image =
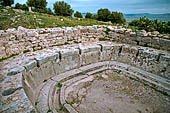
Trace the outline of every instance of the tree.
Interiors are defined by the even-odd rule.
[[[119,24],[124,23],[126,22],[126,21],[122,13],[118,12],[112,12],[108,17],[109,21],[111,21],[113,23],[121,23]]]
[[[0,3],[5,6],[12,6],[10,5],[14,4],[14,0],[0,0]]]
[[[22,5],[22,10],[28,11],[29,9],[27,5],[25,4]]]
[[[76,14],[75,12],[74,17],[83,18],[82,14],[80,12],[76,11]]]
[[[61,16],[72,16],[72,15],[74,11],[74,10],[71,9],[71,6],[63,1],[57,1],[54,5],[54,11],[56,15]]]
[[[85,18],[92,18],[92,14],[88,12],[87,12],[85,16]]]
[[[27,11],[29,10],[27,5],[25,4],[22,5],[22,4],[17,3],[15,6],[16,9],[21,9]]]
[[[101,21],[105,21],[105,22],[109,20],[108,18],[110,14],[110,11],[109,10],[105,8],[106,9],[99,9],[97,14],[98,16],[98,20]]]
[[[15,6],[16,9],[21,9],[22,5],[22,4],[17,3]]]
[[[27,3],[27,5],[36,9],[45,9],[47,5],[47,4],[46,0],[28,0]]]
[[[52,15],[53,13],[50,8],[45,9],[47,10],[47,14],[48,14]]]

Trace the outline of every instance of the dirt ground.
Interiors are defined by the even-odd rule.
[[[156,91],[148,86],[144,85],[144,84],[126,77],[121,73],[117,73],[110,70],[97,74],[96,74],[93,80],[89,81],[83,82],[73,87],[74,90],[69,93],[66,99],[68,103],[69,103],[80,113],[170,113],[170,98]]]

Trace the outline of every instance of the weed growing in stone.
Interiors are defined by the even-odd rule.
[[[37,106],[39,102],[35,102],[35,106]]]
[[[58,83],[57,86],[59,88],[61,88],[63,86],[62,83]]]
[[[48,113],[53,111],[51,110],[50,108],[47,112]]]
[[[105,38],[99,38],[99,41],[107,41],[111,39]]]
[[[110,31],[110,29],[106,28],[105,34],[106,33],[108,35]]]
[[[30,50],[24,50],[23,53],[31,52],[30,51]]]
[[[68,45],[70,43],[66,42],[65,41],[64,45]]]
[[[121,70],[117,71],[118,74],[122,73],[121,72]]]
[[[61,105],[60,109],[58,110],[61,112],[66,112],[67,111],[64,106],[65,105]]]
[[[74,43],[78,44],[79,42],[75,40]]]
[[[47,80],[42,81],[45,82],[47,82]]]
[[[12,55],[4,58],[0,58],[0,62],[1,62],[8,59],[13,57],[19,54],[12,54]]]

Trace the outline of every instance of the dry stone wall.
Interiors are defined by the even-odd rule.
[[[2,99],[1,100],[3,104],[2,110],[0,112],[6,113],[15,112],[31,112],[34,107],[35,111],[43,113],[52,112],[56,112],[55,110],[60,103],[64,102],[62,95],[62,90],[59,95],[56,87],[55,87],[57,83],[66,81],[74,77],[79,73],[83,73],[93,68],[93,71],[97,67],[101,67],[105,66],[107,69],[113,67],[131,75],[131,76],[152,84],[162,91],[170,95],[170,55],[168,52],[139,46],[133,46],[126,44],[121,44],[110,42],[94,42],[96,43],[81,44],[71,45],[59,47],[55,47],[48,49],[44,49],[40,51],[33,52],[22,55],[10,60],[4,61],[3,68],[0,72],[1,76],[4,76],[3,80],[0,83],[2,93],[0,93]],[[76,113],[69,104],[64,104],[65,108],[72,113]],[[58,101],[52,99],[60,95]]]
[[[131,29],[126,29],[120,26],[105,26],[97,25],[93,26],[79,26],[75,27],[53,28],[49,28],[31,29],[27,29],[20,26],[18,29],[13,28],[6,30],[0,30],[0,58],[6,58],[20,54],[32,51],[43,50],[41,49],[64,45],[76,43],[92,42],[101,41],[112,41],[131,44],[135,45],[139,45],[147,47],[152,47],[157,49],[161,49],[165,50],[170,51],[170,40],[169,36],[159,34],[158,32],[151,32],[153,33],[148,32],[148,33],[143,30],[138,32],[134,32],[133,33]]]

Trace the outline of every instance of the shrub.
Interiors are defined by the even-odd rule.
[[[75,12],[74,17],[83,18],[82,14],[80,12],[76,11],[76,14]]]
[[[170,33],[170,22],[164,22],[156,20],[151,20],[146,17],[143,17],[138,20],[134,20],[129,23],[130,27],[131,26],[137,27],[137,29],[142,30],[146,30],[148,32],[155,31],[159,31],[161,33]]]
[[[10,5],[14,4],[14,0],[0,0],[0,4],[6,6],[12,6]]]
[[[98,15],[94,14],[94,16],[93,14],[91,18],[97,20],[98,19]]]
[[[110,14],[110,11],[109,10],[105,8],[106,9],[99,9],[97,13],[98,16],[98,20],[101,21],[105,21],[105,22],[109,20],[109,18],[108,18]]]
[[[72,13],[75,11],[71,9],[71,6],[63,1],[57,1],[54,5],[54,11],[56,15],[61,16],[72,16]]]
[[[85,18],[92,18],[92,14],[88,12],[87,12],[85,16]]]
[[[109,20],[113,23],[125,23],[126,21],[122,13],[118,12],[113,12],[108,16],[108,20]]]

